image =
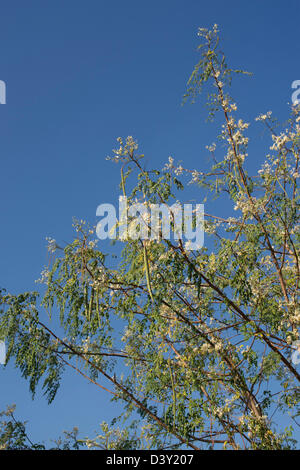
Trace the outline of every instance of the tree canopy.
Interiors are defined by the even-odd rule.
[[[7,361],[13,361],[29,383],[32,395],[41,380],[49,403],[54,400],[66,368],[73,368],[87,380],[122,404],[125,424],[117,415],[112,423],[102,423],[102,434],[79,441],[74,433],[66,437],[78,446],[103,449],[187,449],[283,449],[295,447],[300,395],[298,361],[300,313],[299,302],[299,189],[300,105],[292,105],[290,119],[282,127],[268,112],[257,117],[270,133],[270,144],[257,175],[250,175],[247,131],[249,124],[238,117],[237,105],[227,91],[234,74],[244,72],[230,68],[219,46],[219,33],[216,25],[210,30],[199,28],[199,59],[189,80],[185,100],[196,100],[199,93],[207,89],[209,118],[223,120],[215,143],[206,147],[211,159],[211,170],[185,168],[171,157],[163,169],[146,169],[136,141],[132,137],[118,138],[118,147],[111,158],[119,165],[121,176],[120,189],[129,202],[172,205],[179,196],[183,199],[188,183],[199,187],[199,202],[214,201],[215,214],[206,213],[204,222],[205,242],[201,249],[189,250],[183,240],[123,238],[121,259],[113,267],[96,236],[95,229],[83,221],[74,221],[74,241],[60,248],[53,239],[48,242],[53,261],[43,272],[40,280],[46,288],[42,297],[36,292],[13,294],[1,290],[0,337],[7,343]],[[0,431],[0,443],[3,448],[32,446],[25,437],[23,425],[16,426],[11,409]],[[232,210],[232,217],[222,217],[224,201]],[[60,327],[53,328],[52,313],[59,314]]]

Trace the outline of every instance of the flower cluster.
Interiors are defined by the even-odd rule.
[[[112,161],[116,162],[116,163],[127,158],[129,157],[127,156],[132,156],[134,152],[138,149],[138,145],[136,141],[134,140],[132,136],[128,136],[125,141],[120,137],[116,138],[119,144],[119,148],[113,150],[114,155],[113,157],[107,156],[106,159]]]
[[[254,119],[257,121],[265,121],[271,118],[272,112],[270,111],[266,112],[268,113],[262,114],[261,114]]]

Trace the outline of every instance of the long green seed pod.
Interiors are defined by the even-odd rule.
[[[124,197],[126,197],[125,184],[125,180],[123,170],[123,168],[121,168],[121,181],[122,189]]]
[[[89,309],[88,296],[88,285],[86,284],[84,288],[84,296],[85,310],[85,314],[87,318],[88,316]]]
[[[144,254],[144,261],[146,276],[147,286],[150,297],[152,301],[153,303],[154,301],[153,295],[152,293],[150,277],[149,264],[147,252],[146,245],[145,241],[143,242]]]
[[[172,387],[173,397],[173,429],[175,429],[176,417],[176,394],[174,381],[171,367],[171,363],[170,358],[168,358],[168,362],[170,373]]]
[[[99,308],[99,296],[98,287],[96,290],[96,308],[98,320],[99,328],[101,327],[100,313]]]
[[[93,287],[91,290],[91,295],[89,304],[88,315],[88,320],[90,323],[91,319],[93,307],[94,293]]]

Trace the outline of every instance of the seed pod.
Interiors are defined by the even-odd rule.
[[[85,310],[85,314],[87,318],[88,316],[89,307],[88,298],[88,287],[87,283],[84,287],[84,296]]]
[[[168,364],[170,372],[171,381],[173,398],[173,406],[172,404],[173,412],[173,429],[175,429],[176,417],[176,393],[174,380],[172,371],[171,366],[171,362],[169,357],[168,360]]]
[[[121,168],[121,181],[122,189],[124,197],[126,197],[125,184],[125,180],[123,172],[123,168]]]
[[[91,321],[93,306],[94,294],[94,290],[92,287],[91,291],[91,295],[89,303],[88,316],[88,320],[89,322]]]
[[[154,301],[154,300],[152,292],[150,278],[149,265],[147,251],[146,247],[146,243],[144,240],[143,244],[144,252],[144,261],[146,276],[147,286],[150,297],[152,301],[153,303]]]
[[[100,329],[101,325],[100,315],[99,306],[99,296],[98,287],[96,290],[96,308],[98,321],[99,327]]]

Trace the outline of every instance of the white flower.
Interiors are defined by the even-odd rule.
[[[214,152],[216,148],[216,144],[214,143],[209,146],[206,146],[206,149],[210,152]]]
[[[163,169],[164,170],[169,170],[174,168],[174,157],[173,159],[170,155],[168,158],[168,162]]]
[[[46,237],[46,239],[48,243],[48,251],[52,253],[54,253],[58,247],[56,243],[56,240],[52,238],[48,237]]]
[[[41,273],[41,277],[39,279],[34,282],[39,283],[47,283],[48,281],[49,276],[50,274],[50,270],[49,272],[48,268],[45,268]]]
[[[289,140],[290,142],[290,137],[283,133],[282,132],[279,136],[273,135],[272,136],[274,143],[270,148],[272,150],[280,150]]]
[[[183,171],[183,168],[180,164],[174,171],[177,176],[181,175]]]
[[[88,243],[88,247],[92,249],[95,248],[96,244],[97,246],[98,240],[90,240]]]
[[[261,114],[257,117],[254,119],[257,121],[264,121],[268,119],[270,119],[272,113],[273,112],[269,111],[265,114]]]
[[[194,243],[190,240],[189,239],[186,243],[185,241],[185,250],[186,250],[188,251],[193,249],[193,247]]]

